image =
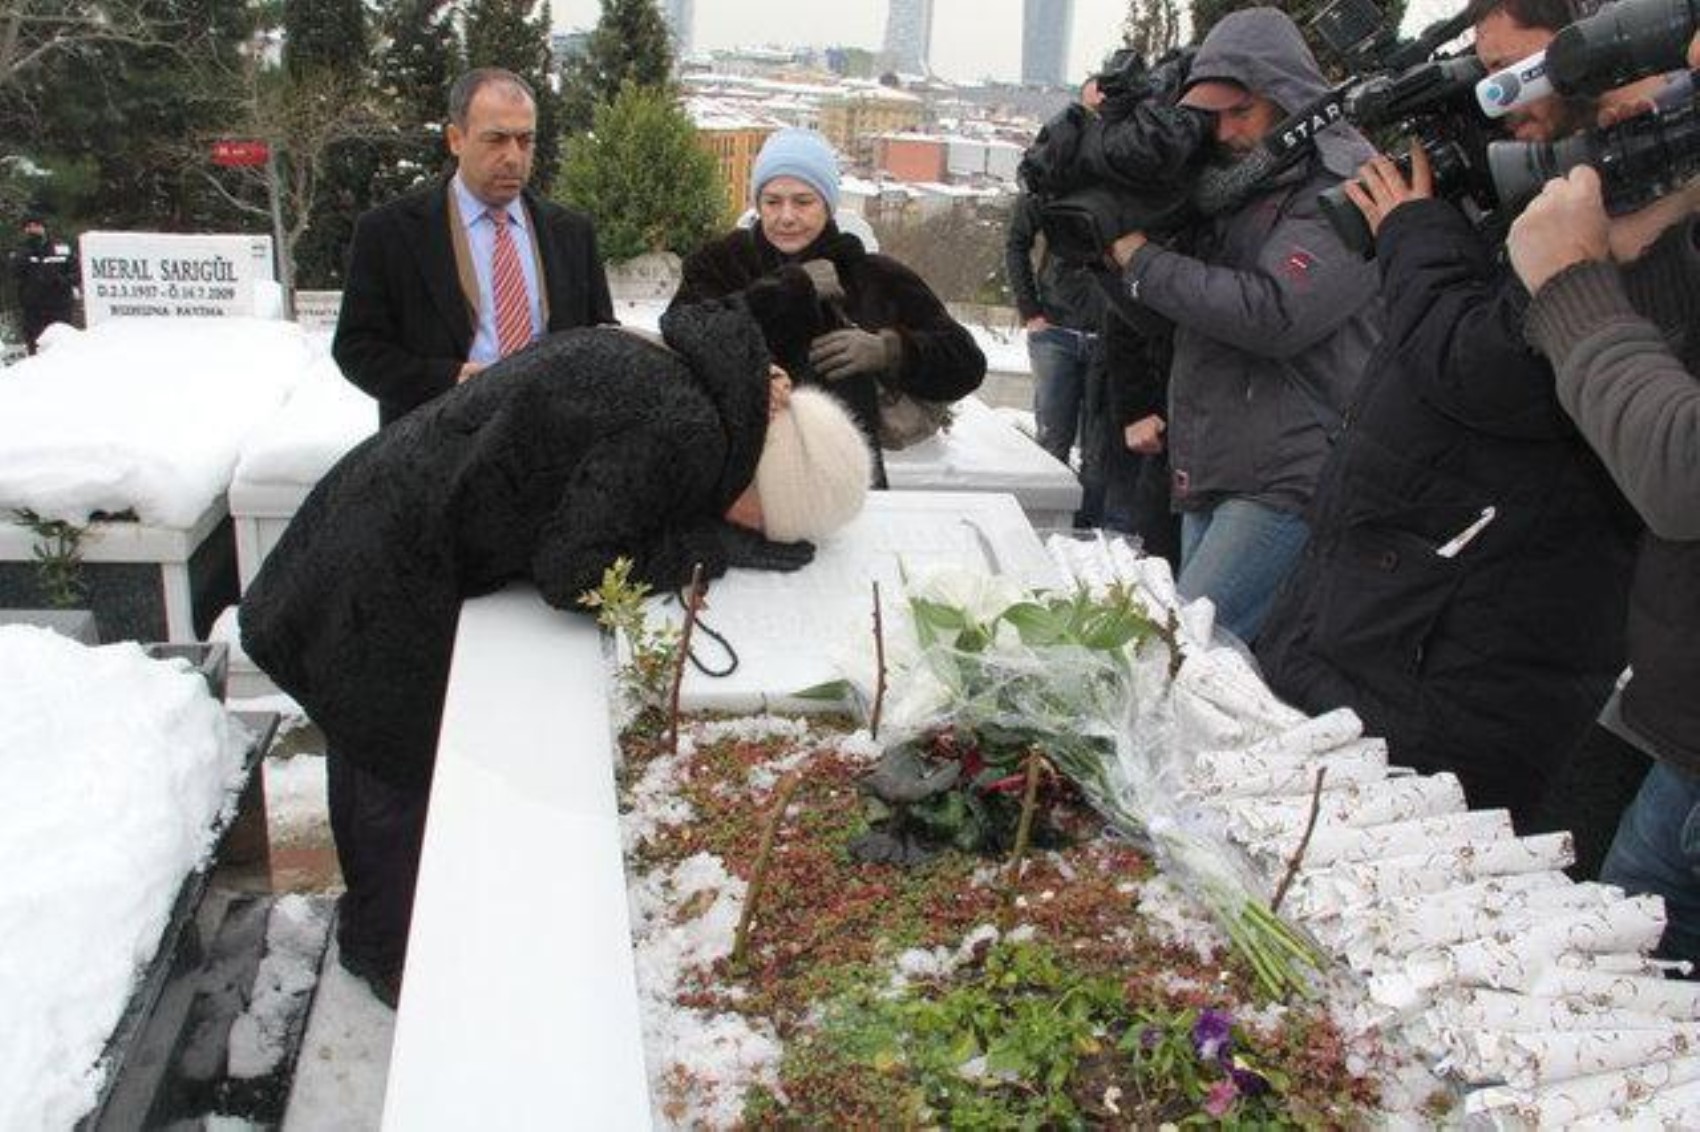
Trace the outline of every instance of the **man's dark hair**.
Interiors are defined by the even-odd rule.
[[[1521,27],[1546,29],[1555,32],[1572,23],[1581,14],[1573,0],[1470,0],[1463,15],[1472,27],[1497,12],[1502,11]]]
[[[491,85],[506,85],[521,91],[535,106],[536,98],[532,88],[524,79],[512,72],[502,68],[486,67],[468,71],[457,79],[450,91],[448,108],[450,122],[464,129],[470,105],[479,90]]]

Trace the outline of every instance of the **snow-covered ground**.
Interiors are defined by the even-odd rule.
[[[184,662],[156,662],[131,643],[89,648],[41,628],[0,626],[0,795],[5,807],[0,843],[0,1030],[0,1111],[8,1127],[66,1127],[95,1104],[105,1075],[97,1061],[128,1000],[135,975],[153,957],[181,881],[209,859],[216,821],[234,809],[248,737],[210,696],[205,681]]]

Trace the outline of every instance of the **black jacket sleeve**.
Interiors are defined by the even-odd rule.
[[[1420,398],[1436,411],[1470,428],[1509,439],[1553,439],[1573,433],[1553,396],[1552,367],[1524,342],[1523,328],[1528,296],[1509,270],[1495,262],[1495,251],[1454,206],[1436,198],[1405,203],[1388,215],[1377,236],[1377,257],[1382,271],[1388,342]]]
[[[633,578],[657,589],[675,589],[689,582],[694,565],[701,563],[704,579],[719,577],[727,568],[726,552],[719,534],[720,516],[680,509],[679,501],[702,493],[702,486],[679,481],[696,465],[681,455],[696,446],[716,443],[708,433],[683,434],[674,426],[624,436],[601,446],[582,460],[540,532],[532,563],[532,577],[545,601],[558,608],[573,609],[579,595],[599,584],[603,571],[621,556],[633,559]]]
[[[1044,314],[1032,257],[1038,218],[1038,203],[1032,198],[1024,194],[1014,208],[1006,231],[1005,262],[1007,277],[1021,319],[1026,322]]]

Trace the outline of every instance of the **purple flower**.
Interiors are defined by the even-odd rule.
[[[1193,1028],[1192,1040],[1199,1057],[1206,1061],[1215,1060],[1226,1055],[1231,1043],[1232,1018],[1227,1012],[1207,1008],[1200,1015]]]
[[[1149,1052],[1156,1049],[1161,1042],[1163,1035],[1162,1029],[1154,1025],[1148,1025],[1141,1028],[1139,1039],[1141,1051]]]
[[[1203,1107],[1206,1114],[1214,1118],[1222,1118],[1232,1109],[1239,1095],[1233,1079],[1229,1078],[1217,1082],[1211,1086],[1206,1095]]]
[[[1259,1096],[1269,1091],[1271,1087],[1269,1081],[1255,1070],[1246,1067],[1236,1059],[1229,1066],[1230,1075],[1239,1093],[1247,1097]]]

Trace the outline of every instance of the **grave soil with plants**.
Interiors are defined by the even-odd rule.
[[[713,860],[726,875],[721,889],[700,886],[674,904],[641,912],[642,935],[670,934],[677,968],[659,977],[640,939],[638,980],[645,1003],[647,1035],[694,1032],[696,1054],[648,1048],[658,1116],[672,1125],[733,1124],[760,1127],[1151,1127],[1166,1123],[1328,1127],[1360,1125],[1377,1104],[1372,1049],[1350,1048],[1320,1002],[1265,1002],[1251,970],[1217,927],[1135,845],[1115,836],[1061,775],[1039,783],[1028,844],[1017,860],[1012,837],[981,837],[974,851],[945,846],[919,864],[870,863],[852,851],[887,815],[863,787],[881,749],[844,720],[688,720],[675,753],[650,715],[627,729],[622,740],[621,803],[634,893]],[[1011,812],[1007,796],[965,781],[966,806],[989,813]],[[975,737],[958,732],[934,734],[920,746],[928,759],[961,752]],[[723,1057],[702,1055],[729,1022],[753,1038]],[[738,913],[710,911],[730,891]],[[694,933],[718,938],[700,946],[678,942]],[[729,914],[746,921],[730,934]]]

